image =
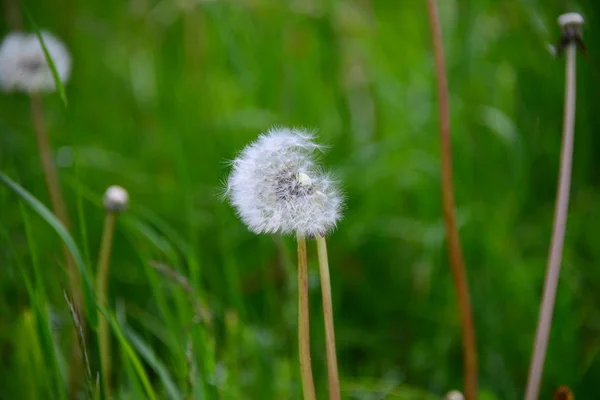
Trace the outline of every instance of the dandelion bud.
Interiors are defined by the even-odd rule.
[[[465,399],[463,394],[460,391],[456,390],[452,390],[445,395],[444,400],[463,400]]]
[[[566,13],[559,16],[558,21],[559,25],[564,28],[565,27],[573,25],[575,26],[579,26],[583,24],[584,20],[581,14],[573,12],[569,12],[571,13]]]
[[[124,211],[127,207],[129,198],[128,193],[125,189],[119,186],[114,185],[109,187],[106,191],[104,195],[104,206],[107,212],[120,212]]]
[[[233,168],[227,182],[227,195],[243,222],[255,233],[273,233],[290,234],[294,233],[307,236],[324,235],[334,227],[341,216],[342,198],[335,182],[316,165],[315,154],[321,147],[314,143],[312,135],[302,130],[283,128],[276,128],[262,135],[253,143],[247,146],[233,162]]]
[[[5,92],[20,91],[29,93],[50,92],[57,90],[53,75],[38,37],[35,33],[14,32],[7,35],[0,46],[0,86]],[[66,82],[70,76],[71,66],[71,58],[64,44],[53,35],[47,32],[41,32],[44,43],[62,83]]]

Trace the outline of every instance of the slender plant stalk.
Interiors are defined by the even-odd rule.
[[[31,94],[31,105],[32,115],[38,147],[47,187],[50,195],[51,205],[56,216],[66,229],[70,230],[71,224],[68,216],[65,202],[62,193],[55,165],[52,156],[52,152],[49,139],[44,120],[42,102],[39,94]],[[63,249],[66,261],[71,289],[75,308],[79,314],[82,308],[82,298],[79,275],[77,268],[69,251],[64,244]]]
[[[430,27],[432,35],[436,74],[440,121],[442,192],[443,210],[448,240],[448,248],[451,268],[458,301],[459,312],[461,320],[464,364],[464,377],[465,395],[467,400],[475,400],[477,395],[477,355],[475,334],[466,273],[454,211],[455,207],[452,172],[451,137],[448,88],[445,67],[444,52],[436,0],[427,0]]]
[[[105,218],[99,258],[97,270],[96,283],[96,292],[98,304],[104,307],[107,307],[107,298],[108,280],[110,265],[110,258],[116,219],[116,212],[107,211]],[[101,363],[101,367],[106,389],[106,397],[110,397],[111,350],[110,352],[110,339],[108,322],[103,314],[99,313],[99,318],[98,335]]]
[[[330,276],[326,240],[323,236],[317,235],[316,239],[318,254],[319,265],[321,281],[323,310],[326,339],[326,353],[328,374],[329,390],[329,398],[332,400],[340,400],[340,390],[335,341],[335,336],[333,310],[332,302]]]
[[[574,138],[574,129],[576,81],[576,43],[570,43],[566,47],[565,94],[562,147],[559,181],[552,236],[544,288],[536,334],[526,393],[525,400],[537,400],[538,398],[546,353],[550,332],[560,270],[567,219],[571,176],[572,158]]]
[[[31,111],[38,147],[47,188],[49,193],[53,212],[66,229],[70,230],[71,226],[53,158],[50,142],[44,119],[42,100],[39,94],[31,94]],[[74,308],[82,324],[84,324],[82,317],[83,301],[79,273],[70,252],[64,243],[62,246],[65,259]],[[72,335],[72,347],[69,374],[69,398],[75,398],[82,378],[82,372],[83,361],[81,349],[78,345],[78,337],[77,330],[73,326]],[[85,332],[85,325],[81,325],[84,332]]]
[[[298,330],[299,352],[303,392],[303,398],[306,400],[315,400],[316,398],[311,365],[310,344],[309,313],[308,275],[306,241],[305,236],[297,235],[298,251]]]

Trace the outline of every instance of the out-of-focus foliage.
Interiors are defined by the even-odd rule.
[[[27,6],[38,26],[63,38],[73,55],[73,74],[66,87],[67,109],[57,94],[44,97],[45,115],[74,226],[73,235],[92,270],[96,264],[102,225],[101,193],[112,183],[129,189],[132,209],[119,220],[111,265],[110,299],[123,333],[144,366],[159,398],[192,392],[209,398],[300,399],[296,351],[295,251],[293,239],[251,235],[220,197],[222,181],[229,171],[227,162],[259,133],[276,124],[318,128],[319,140],[331,146],[323,160],[343,183],[347,202],[344,220],[329,238],[338,352],[344,399],[427,398],[415,387],[438,396],[462,385],[461,340],[453,286],[448,266],[440,201],[438,124],[429,27],[423,0],[209,0],[27,1]],[[559,41],[558,14],[578,10],[586,19],[584,34],[589,56],[579,56],[576,135],[572,197],[562,271],[541,396],[547,399],[562,383],[571,387],[577,399],[593,399],[600,391],[600,245],[600,163],[599,159],[600,5],[596,0],[439,0],[451,96],[455,193],[477,331],[482,399],[519,399],[525,386],[551,229],[561,138],[564,62],[551,56],[546,44]],[[71,318],[62,290],[67,284],[59,238],[7,188],[0,187],[0,399],[39,398],[61,384],[68,370]],[[48,202],[26,95],[0,94],[0,168],[44,203]],[[313,367],[320,397],[326,396],[324,338],[314,243],[310,247]],[[126,400],[144,393],[130,359],[113,336],[116,393]],[[160,261],[187,277],[202,305],[214,316],[212,326],[195,320],[195,307],[182,287],[149,265],[150,260]],[[9,32],[11,0],[4,1],[0,32]],[[98,370],[94,334],[89,334],[92,370]]]

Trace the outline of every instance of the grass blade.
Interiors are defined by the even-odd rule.
[[[142,358],[150,365],[160,378],[169,397],[174,400],[178,400],[182,398],[182,396],[177,386],[174,382],[166,367],[164,365],[156,356],[151,348],[145,343],[141,337],[130,328],[124,325],[124,331],[126,336]]]
[[[0,171],[0,181],[12,190],[54,229],[66,245],[72,255],[81,275],[83,281],[86,310],[88,320],[93,329],[96,329],[98,322],[98,317],[96,311],[96,302],[94,296],[92,282],[81,255],[73,239],[66,229],[48,208],[22,187]]]
[[[107,320],[125,354],[131,363],[146,392],[147,397],[152,400],[157,400],[157,396],[150,382],[150,380],[139,358],[117,322],[111,314],[102,306],[97,306]]]
[[[52,376],[51,385],[53,392],[51,398],[55,398],[62,399],[66,398],[65,391],[66,382],[62,374],[56,351],[56,344],[53,337],[46,308],[40,300],[32,284],[24,271],[23,276],[26,287],[32,306],[35,318],[35,325],[46,368]]]
[[[23,11],[31,25],[42,47],[44,54],[49,66],[58,92],[65,106],[68,107],[68,103],[66,93],[63,85],[61,81],[54,63],[49,53],[45,44],[40,30],[28,9],[23,3],[22,5]]]

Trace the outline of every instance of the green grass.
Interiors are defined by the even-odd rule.
[[[73,56],[73,74],[64,88],[70,107],[66,108],[58,94],[44,96],[45,113],[74,230],[68,235],[42,207],[49,204],[25,94],[0,94],[0,173],[0,217],[0,399],[65,398],[73,320],[62,290],[69,288],[60,244],[64,239],[78,261],[81,273],[92,278],[97,261],[103,217],[101,197],[108,185],[118,184],[130,191],[131,207],[117,222],[110,273],[108,316],[112,326],[113,394],[118,398],[301,399],[297,354],[294,239],[251,235],[219,195],[231,159],[259,133],[276,124],[318,128],[319,141],[331,146],[323,161],[343,183],[347,205],[343,221],[328,239],[342,395],[346,399],[432,399],[462,385],[460,329],[447,257],[440,198],[438,122],[430,38],[424,2],[375,0],[204,1],[182,9],[173,1],[32,1],[26,3],[34,23],[64,39]],[[446,51],[451,102],[457,212],[471,290],[478,343],[482,399],[519,399],[523,395],[542,286],[553,211],[560,146],[564,61],[552,59],[544,44],[558,41],[557,16],[566,10],[564,1],[518,0],[439,0]],[[578,399],[592,399],[600,390],[600,328],[596,317],[600,302],[600,207],[597,100],[600,81],[600,6],[593,0],[570,1],[568,10],[580,10],[586,19],[584,35],[591,56],[580,56],[573,185],[564,259],[541,396],[547,400],[560,384],[570,385]],[[319,399],[328,396],[324,337],[315,247],[309,242],[313,367]],[[93,328],[87,331],[92,378],[81,392],[101,399],[97,345]],[[93,327],[97,316],[92,283],[87,287],[87,323]],[[150,265],[159,261],[190,282],[187,288]],[[210,319],[198,317],[198,303],[209,312]],[[0,32],[9,31],[3,18]]]

